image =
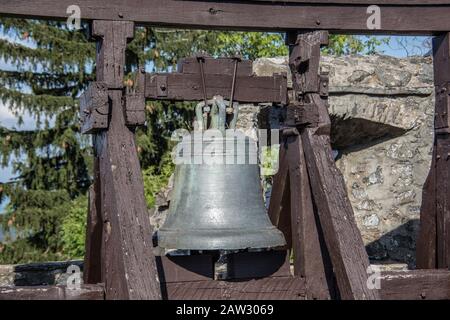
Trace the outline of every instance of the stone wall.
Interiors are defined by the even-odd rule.
[[[415,266],[415,249],[423,185],[430,167],[433,136],[434,95],[432,61],[430,57],[418,57],[402,59],[376,55],[372,56],[322,57],[322,70],[330,72],[330,112],[333,123],[332,135],[333,149],[337,151],[337,166],[344,175],[350,200],[352,204],[357,222],[372,260],[383,262],[400,262]],[[261,59],[254,63],[254,72],[259,75],[269,75],[275,72],[288,72],[286,57],[285,58]],[[271,123],[277,126],[276,119],[272,117]]]

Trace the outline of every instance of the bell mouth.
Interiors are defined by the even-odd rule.
[[[189,232],[178,230],[169,230],[162,228],[157,232],[158,240],[158,246],[167,249],[192,250],[234,250],[257,249],[266,249],[280,247],[286,245],[286,242],[283,233],[274,227],[257,230],[235,229],[205,230],[189,230]]]

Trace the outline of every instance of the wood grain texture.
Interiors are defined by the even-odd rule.
[[[123,92],[119,86],[123,86],[123,68],[125,61],[125,51],[126,41],[132,33],[133,24],[129,22],[115,21],[95,21],[93,31],[100,38],[98,46],[97,59],[97,67],[101,66],[97,75],[104,82],[110,86],[108,93],[111,105],[110,122],[108,130],[97,134],[95,138],[95,152],[99,159],[99,165],[101,189],[101,207],[103,222],[102,262],[103,268],[102,272],[104,280],[107,299],[160,299],[161,295],[151,237],[152,233],[144,193],[141,171],[134,138],[134,133],[126,126],[124,117]]]
[[[305,283],[303,278],[289,276],[287,277],[271,277],[260,279],[251,279],[236,281],[213,281],[215,280],[206,281],[171,283],[166,284],[167,296],[169,300],[266,300],[304,300],[305,292]]]
[[[436,136],[436,185],[436,236],[437,268],[450,268],[450,196],[450,185],[449,181],[450,177],[450,134],[440,134]]]
[[[291,210],[290,203],[290,192],[288,171],[289,167],[286,146],[283,142],[280,147],[279,162],[279,167],[278,171],[273,178],[272,191],[269,204],[268,213],[271,223],[279,229],[284,235],[286,242],[285,248],[288,249],[292,248],[292,233],[290,217]]]
[[[377,5],[384,4],[393,5],[410,6],[421,5],[425,6],[430,5],[444,4],[448,4],[448,0],[250,0],[256,2],[271,2],[290,3],[303,4],[307,3],[328,4],[360,4],[368,6],[373,5]]]
[[[450,66],[450,34],[446,33],[433,39],[433,51],[434,77],[436,89],[435,114],[435,139],[433,149],[433,158],[429,175],[424,187],[421,214],[421,221],[420,230],[417,247],[417,265],[421,268],[450,268],[450,201],[448,196],[450,191],[450,138],[449,117],[450,109],[449,84],[450,78],[449,74]]]
[[[120,0],[78,0],[77,5],[81,8],[82,18],[88,20],[112,20],[117,19],[133,21],[139,24],[192,28],[283,31],[290,30],[328,30],[338,33],[344,32],[365,34],[386,33],[401,33],[430,34],[450,30],[450,5],[444,0],[435,3],[430,0],[419,0],[395,2],[386,0],[370,1],[349,0],[344,7],[341,0],[332,2],[316,1],[305,1],[297,3],[290,1],[265,2],[259,1],[190,1],[168,0],[129,0],[125,2]],[[39,18],[68,19],[67,8],[73,4],[73,0],[40,0],[38,4],[32,0],[0,0],[0,13],[5,16],[17,16]],[[367,29],[367,6],[378,3],[382,11],[381,30],[371,30]]]
[[[205,74],[226,75],[233,75],[234,71],[234,60],[230,58],[220,58],[204,57],[204,64],[203,69]],[[196,57],[190,57],[181,59],[177,67],[177,72],[187,74],[200,74],[200,70],[199,63]],[[238,64],[237,73],[235,73],[239,76],[251,76],[253,73],[253,62],[249,60],[241,60]]]
[[[450,34],[448,33],[433,39],[434,70],[436,91],[435,112],[435,168],[436,172],[435,189],[436,223],[436,264],[437,268],[450,268],[450,200],[449,196],[450,188],[450,130],[449,126],[450,100],[449,92],[450,74]],[[432,215],[433,211],[428,214]],[[430,237],[434,234],[429,234]]]
[[[436,146],[434,146],[430,171],[423,187],[422,202],[420,216],[420,227],[416,248],[416,264],[418,269],[433,269],[437,268],[437,258],[436,254],[437,248],[436,243],[437,239],[436,200]]]
[[[94,160],[94,183],[89,189],[88,215],[87,216],[85,249],[83,275],[84,283],[91,284],[103,283],[102,270],[102,250],[103,228],[103,220],[101,214],[101,207],[100,196],[101,198],[99,175],[99,162],[97,157]]]
[[[299,128],[301,137],[292,150],[289,162],[289,173],[291,181],[291,205],[297,209],[292,211],[294,238],[303,244],[297,244],[297,251],[309,257],[304,257],[303,262],[297,261],[300,270],[304,271],[308,270],[316,293],[323,297],[327,287],[330,295],[334,296],[333,279],[328,275],[334,272],[339,292],[339,297],[343,299],[379,299],[378,292],[368,289],[367,284],[369,260],[358,228],[355,221],[343,178],[334,161],[330,143],[330,120],[327,108],[327,97],[320,95],[320,88],[316,81],[319,74],[320,47],[326,43],[329,35],[325,32],[316,31],[300,33],[288,35],[287,40],[290,48],[289,66],[293,75],[294,93],[298,103],[308,102],[314,107],[318,117],[318,122],[315,128]],[[306,175],[309,179],[308,184],[302,184],[301,179]],[[322,233],[325,245],[319,246]],[[315,208],[311,206],[311,200],[315,204]],[[328,253],[331,261],[332,267],[328,259]],[[292,196],[295,189],[296,197]],[[318,220],[315,215],[316,208]]]
[[[450,300],[450,271],[446,270],[411,270],[413,271],[382,272],[381,279],[381,286],[380,295],[383,300]]]
[[[337,168],[334,161],[330,144],[330,139],[328,135],[316,135],[314,129],[305,129],[301,134],[315,203],[317,208],[326,244],[329,251],[340,295],[342,299],[380,299],[377,291],[367,289],[367,281],[368,277],[367,270],[369,262],[363,241],[355,220],[352,207],[348,198],[344,180],[341,173]]]
[[[168,74],[147,74],[146,79],[146,87],[145,94],[146,98],[151,99],[182,101],[198,101],[203,99],[202,83],[200,74],[166,73]],[[236,80],[236,90],[234,94],[234,101],[244,103],[259,103],[266,102],[281,103],[285,104],[287,101],[287,79],[286,75],[275,75],[272,77],[238,76]],[[230,98],[232,83],[232,75],[209,74],[205,74],[205,78],[207,98],[210,99],[216,95],[220,95],[227,99]],[[161,76],[166,78],[166,89],[163,96],[158,91],[158,80]]]
[[[65,286],[42,286],[20,287],[0,287],[0,300],[104,300],[105,297],[104,288],[101,284],[96,285],[81,285],[80,290],[75,290],[69,289]]]
[[[79,100],[80,108],[81,129],[80,130],[82,134],[93,133],[97,131],[107,129],[108,125],[108,121],[109,109],[107,87],[105,83],[99,82],[91,82],[85,92],[81,95]]]
[[[437,134],[444,133],[450,133],[449,125],[450,121],[449,111],[450,109],[450,71],[450,36],[449,32],[433,38],[433,59],[435,91],[436,95],[435,108],[435,131]]]
[[[333,288],[332,280],[333,278],[332,268],[327,250],[320,227],[318,228],[319,221],[313,203],[311,192],[310,185],[302,143],[299,135],[287,137],[291,204],[292,245],[294,253],[294,275],[304,277],[306,281],[306,298],[323,300],[330,299]]]

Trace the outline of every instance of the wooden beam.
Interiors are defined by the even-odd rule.
[[[382,272],[380,287],[381,285],[380,295],[383,300],[450,300],[450,271],[444,270],[414,270],[410,271],[404,271]]]
[[[303,300],[306,295],[306,286],[305,279],[299,277],[285,276],[274,276],[263,279],[241,279],[237,281],[216,281],[209,279],[194,278],[190,275],[188,279],[181,278],[177,281],[171,281],[162,284],[166,291],[165,298],[170,300],[189,299],[197,300],[208,299],[237,299],[241,300],[252,299],[284,299]],[[411,271],[402,271],[382,272],[380,280],[380,295],[383,300],[450,300],[450,271],[444,270],[413,270]],[[64,286],[4,287],[0,287],[0,300],[102,300],[106,297],[102,283],[95,285],[81,285],[80,290],[71,290]]]
[[[237,281],[214,281],[216,280],[187,282],[169,283],[165,284],[168,300],[304,300],[305,292],[305,280],[299,277],[285,276],[283,277],[270,277],[259,279],[240,279]]]
[[[209,1],[151,0],[129,0],[125,2],[120,0],[76,0],[42,0],[38,2],[31,0],[0,0],[0,13],[4,16],[13,16],[30,18],[65,19],[70,15],[66,13],[68,6],[75,4],[81,8],[81,17],[86,20],[123,20],[134,21],[139,24],[185,28],[285,31],[289,30],[327,30],[338,33],[371,34],[382,33],[427,34],[450,31],[450,5],[446,0],[399,1],[377,0],[358,1],[354,0],[316,1],[242,1],[238,2],[230,0],[222,1],[217,0]],[[379,30],[370,30],[367,26],[367,21],[371,14],[366,13],[370,5],[378,5],[381,10],[381,25]]]
[[[325,240],[331,259],[336,277],[340,295],[342,299],[378,299],[378,292],[368,289],[367,285],[369,261],[361,235],[355,220],[352,207],[348,198],[344,180],[341,173],[337,168],[333,159],[329,135],[316,135],[313,129],[305,129],[302,133],[302,139],[315,203],[318,209],[321,224]]]
[[[450,186],[450,92],[450,34],[446,33],[433,39],[433,52],[434,76],[436,92],[435,111],[435,120],[434,124],[435,136],[432,165],[424,189],[424,196],[422,201],[421,216],[421,224],[418,242],[417,259],[418,266],[422,268],[450,268],[450,202],[449,198]]]
[[[436,136],[436,170],[437,174],[435,188],[436,186],[436,236],[437,268],[450,268],[450,196],[449,198],[450,190],[450,134],[441,134]]]
[[[161,295],[152,243],[152,234],[144,192],[141,171],[133,131],[126,126],[123,109],[123,71],[125,60],[125,51],[127,40],[133,37],[133,23],[124,21],[93,21],[93,33],[98,38],[97,55],[97,80],[107,84],[110,104],[110,122],[107,131],[101,131],[94,136],[94,145],[95,153],[98,158],[100,175],[97,179],[101,185],[101,215],[103,224],[102,263],[102,273],[105,284],[106,299],[160,299]]]
[[[230,75],[230,76],[234,74],[235,60],[228,58],[215,58],[207,56],[203,56],[204,60],[203,65],[203,69],[205,74],[225,75]],[[200,70],[199,66],[198,57],[187,57],[189,58],[184,58],[179,61],[177,69],[177,73],[190,74],[200,74]],[[238,67],[236,71],[237,76],[251,76],[253,73],[253,62],[250,60],[240,60],[238,63]]]
[[[429,174],[423,187],[422,202],[420,216],[420,228],[416,248],[416,264],[418,269],[433,269],[437,268],[437,258],[436,254],[437,248],[436,244],[437,238],[437,230],[436,225],[437,221],[436,216],[436,147],[435,144],[432,157],[432,161]]]
[[[103,283],[104,279],[102,273],[102,257],[103,223],[103,219],[101,213],[101,200],[99,163],[98,157],[94,157],[94,184],[89,188],[88,199],[88,209],[86,229],[85,251],[83,273],[84,283],[90,284]]]
[[[288,171],[289,166],[288,163],[286,145],[282,142],[280,146],[279,163],[279,167],[278,171],[273,178],[272,191],[269,204],[268,213],[271,223],[279,229],[284,235],[286,242],[286,249],[292,249],[292,231],[290,217],[290,195]]]
[[[149,99],[184,101],[198,101],[204,99],[203,94],[201,74],[168,73],[162,74],[146,74],[146,82],[145,96]],[[236,80],[236,88],[233,101],[244,103],[254,103],[269,102],[287,104],[287,75],[275,75],[268,77],[246,76],[238,76]],[[227,99],[229,99],[231,93],[232,81],[233,76],[224,74],[205,74],[206,92],[208,100],[216,95],[220,95]],[[161,90],[163,85],[164,90]]]
[[[292,34],[287,38],[290,49],[289,65],[293,76],[294,86],[294,95],[297,102],[306,102],[314,104],[318,115],[318,123],[316,127],[299,128],[312,192],[312,198],[317,209],[320,225],[330,257],[338,288],[340,298],[348,300],[379,299],[378,292],[369,289],[367,284],[369,261],[361,235],[355,220],[352,207],[347,195],[346,186],[342,176],[336,166],[332,153],[330,141],[330,121],[327,109],[327,96],[320,97],[320,86],[311,87],[310,82],[317,78],[319,74],[320,46],[326,43],[327,34],[320,31],[299,33],[295,40]]]
[[[105,294],[103,285],[98,284],[96,285],[81,285],[79,289],[69,289],[65,286],[37,286],[15,287],[0,287],[0,300],[105,300]]]
[[[294,255],[294,275],[304,277],[306,281],[306,298],[310,300],[318,299],[321,300],[329,300],[333,295],[334,291],[332,267],[327,249],[324,242],[322,230],[318,228],[319,223],[316,211],[314,207],[302,142],[297,130],[297,134],[288,137],[286,142],[288,151],[291,210],[292,244]]]
[[[450,78],[450,32],[433,39],[433,56],[434,72],[436,92],[435,119],[435,158],[434,160],[436,167],[435,195],[436,217],[436,261],[437,268],[450,268],[450,201],[449,197],[450,187],[450,114],[450,94],[449,90]]]
[[[425,5],[448,4],[448,0],[305,0],[253,0],[251,1],[268,2],[275,2],[298,3],[303,3],[326,4],[356,4],[369,5],[374,4],[378,5],[382,4],[397,5],[408,6]]]

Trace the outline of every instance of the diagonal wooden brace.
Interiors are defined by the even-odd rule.
[[[304,216],[308,211],[311,218],[315,216],[312,207],[317,209],[317,220],[308,220],[315,225],[316,240],[323,237],[325,246],[317,247],[307,256],[304,250],[300,250],[302,256],[298,260],[314,259],[319,260],[322,267],[321,276],[311,270],[305,276],[308,284],[308,277],[315,277],[319,279],[327,279],[329,284],[329,294],[333,297],[330,277],[326,275],[332,270],[335,276],[340,298],[345,299],[379,299],[379,293],[375,290],[368,289],[368,273],[369,261],[360,232],[357,226],[342,175],[336,167],[332,153],[330,142],[330,119],[328,114],[327,94],[327,80],[325,75],[319,76],[320,50],[321,46],[327,43],[327,33],[322,31],[298,33],[295,42],[291,43],[289,64],[293,77],[294,96],[298,103],[305,104],[315,107],[318,120],[316,126],[298,127],[301,140],[296,145],[300,149],[290,162],[288,166],[296,168],[296,162],[301,164],[304,156],[305,169],[289,170],[291,200],[292,204],[293,190],[304,190],[296,194],[302,198],[296,201],[305,201],[308,195],[308,189],[304,184],[306,180],[311,187],[313,207],[307,203],[300,206],[291,206],[292,221],[298,221],[298,217]],[[293,246],[301,247],[306,245],[297,242],[306,241],[310,242],[313,238],[302,238],[294,233]],[[329,254],[332,267],[328,264],[326,258]],[[285,121],[288,123],[296,119],[290,118]]]

